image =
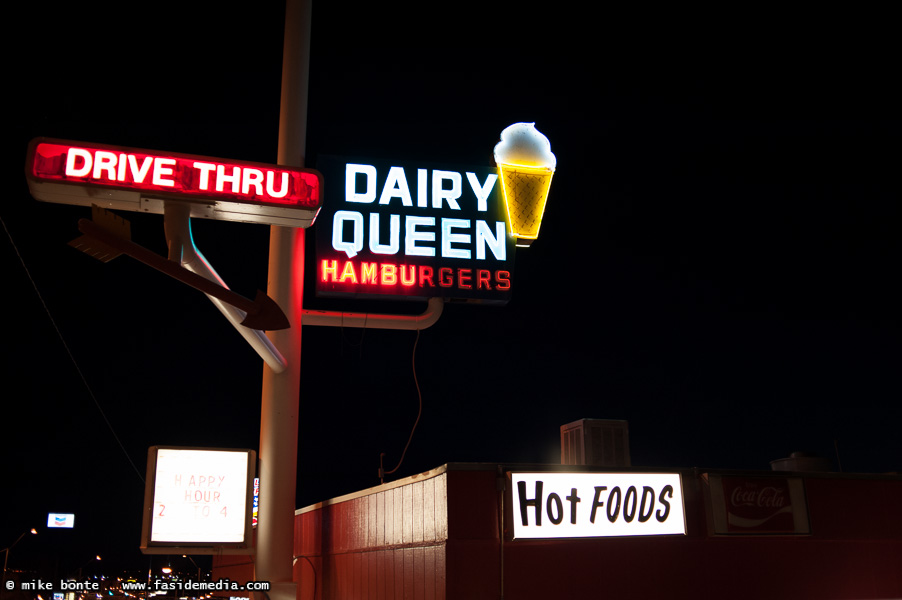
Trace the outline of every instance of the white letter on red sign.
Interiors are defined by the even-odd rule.
[[[269,196],[273,198],[282,198],[288,195],[289,187],[289,174],[286,172],[281,172],[281,189],[277,192],[274,188],[274,179],[275,171],[268,171],[266,178],[266,191]]]
[[[232,193],[238,194],[240,189],[241,168],[236,166],[232,168],[232,175],[226,175],[224,165],[217,165],[217,170],[216,191],[223,192],[224,190],[225,183],[230,183]]]
[[[83,177],[91,172],[92,164],[92,157],[90,152],[86,150],[77,148],[69,148],[67,152],[66,168],[65,172],[66,176],[77,177]],[[83,162],[82,168],[76,168],[76,160],[80,158]]]
[[[168,159],[159,157],[155,157],[154,162],[154,166],[152,182],[155,185],[174,187],[176,183],[172,180],[168,179],[164,179],[164,176],[170,176],[174,173],[172,168],[167,168],[176,164],[176,159]]]
[[[140,167],[138,168],[136,156],[129,154],[128,157],[128,162],[133,181],[136,183],[142,183],[150,169],[152,158],[148,156],[144,158]]]
[[[242,194],[247,195],[249,194],[251,186],[253,186],[256,195],[261,196],[263,192],[263,172],[258,169],[244,167],[243,169]]]
[[[94,166],[92,175],[94,179],[101,179],[102,171],[107,171],[109,181],[116,181],[116,176],[115,169],[117,161],[117,157],[115,153],[107,151],[102,151],[98,150],[94,157]]]
[[[217,168],[215,164],[199,162],[194,162],[193,166],[200,171],[199,185],[198,189],[205,191],[209,189],[209,177],[211,172]]]

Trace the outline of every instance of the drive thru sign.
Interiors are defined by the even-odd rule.
[[[322,203],[322,176],[314,169],[305,169],[95,144],[38,138],[30,143],[25,173],[31,193],[37,200],[88,206],[94,204],[107,208],[162,214],[165,199],[191,202],[191,216],[196,217],[297,227],[310,227]]]

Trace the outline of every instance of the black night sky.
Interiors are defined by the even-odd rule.
[[[551,462],[559,460],[559,426],[581,418],[628,419],[634,466],[760,469],[798,449],[818,453],[846,472],[896,472],[902,463],[900,444],[900,231],[899,39],[880,15],[583,12],[565,2],[558,14],[517,14],[510,8],[318,4],[314,6],[306,165],[315,168],[318,155],[368,156],[383,160],[488,166],[502,128],[526,120],[549,137],[558,162],[540,239],[517,253],[512,301],[504,307],[448,304],[438,324],[416,336],[414,332],[304,327],[297,507],[378,484],[379,455],[396,465],[418,411],[413,355],[424,411],[398,478],[452,462]],[[72,571],[98,553],[125,567],[146,564],[138,551],[146,453],[150,445],[258,448],[262,361],[203,295],[124,256],[105,265],[67,246],[87,208],[40,203],[29,195],[23,171],[27,143],[40,136],[271,163],[277,150],[284,8],[279,2],[239,8],[214,2],[187,9],[175,4],[124,14],[86,7],[50,8],[33,4],[13,20],[30,33],[6,48],[10,109],[1,259],[4,277],[2,510],[0,547],[34,526],[42,535],[23,539],[10,554],[11,568],[48,556]],[[268,226],[194,220],[195,243],[230,286],[247,297],[266,287]],[[133,240],[165,255],[162,216],[119,213],[131,221]],[[418,313],[425,305],[324,301],[308,286],[307,307]],[[45,531],[47,512],[75,512],[75,531]]]

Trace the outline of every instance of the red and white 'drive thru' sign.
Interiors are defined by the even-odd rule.
[[[39,200],[69,204],[87,205],[96,204],[109,208],[160,213],[165,199],[192,202],[192,216],[228,220],[306,227],[312,223],[322,203],[322,176],[314,170],[181,154],[39,138],[30,144],[26,168],[26,174],[32,195]]]

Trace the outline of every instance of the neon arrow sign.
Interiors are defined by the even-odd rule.
[[[95,204],[108,208],[162,214],[165,199],[191,202],[191,217],[302,227],[310,227],[322,203],[322,175],[313,169],[300,169],[281,166],[79,142],[37,138],[30,143],[25,173],[32,196],[41,201],[88,206]]]

